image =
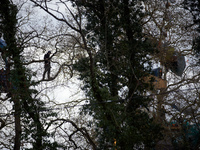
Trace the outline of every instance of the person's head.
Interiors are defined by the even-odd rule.
[[[48,51],[48,54],[51,54],[51,51]]]

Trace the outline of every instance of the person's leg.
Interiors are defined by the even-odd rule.
[[[50,70],[51,68],[49,64],[48,68],[48,72],[47,70],[48,74],[48,79],[50,79]]]
[[[47,65],[45,65],[44,68],[43,77],[43,81],[45,79],[45,75],[48,70]]]

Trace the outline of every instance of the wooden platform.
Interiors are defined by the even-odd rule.
[[[152,83],[154,87],[154,89],[158,90],[163,89],[165,89],[167,86],[167,81],[158,77],[151,75],[147,76],[149,77],[144,77],[144,82],[147,83],[151,83],[149,82],[154,81]]]

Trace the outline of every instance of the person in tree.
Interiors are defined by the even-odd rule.
[[[43,80],[45,79],[46,72],[47,74],[48,79],[50,79],[50,68],[51,70],[50,61],[50,57],[51,51],[48,51],[44,56],[44,67]]]

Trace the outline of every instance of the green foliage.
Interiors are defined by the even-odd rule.
[[[12,63],[7,62],[5,61],[5,66],[7,72],[9,72],[9,77],[11,85],[9,90],[9,94],[13,103],[13,107],[15,120],[15,136],[19,136],[15,139],[14,143],[15,149],[20,149],[21,143],[23,142],[27,143],[31,143],[34,149],[55,149],[56,143],[51,143],[48,138],[51,137],[44,128],[46,124],[45,120],[49,117],[54,117],[56,113],[53,113],[45,108],[45,103],[38,99],[34,97],[39,92],[36,90],[32,90],[30,82],[31,76],[30,71],[26,69],[23,65],[23,58],[21,54],[24,50],[18,46],[16,37],[17,29],[17,20],[16,16],[18,12],[17,6],[13,4],[8,0],[0,0],[0,32],[3,33],[4,40],[6,41],[7,45],[6,49],[2,53],[6,53],[5,60],[8,59],[9,58]]]
[[[140,85],[140,80],[146,73],[150,71],[146,64],[151,64],[147,55],[155,52],[155,47],[149,41],[144,38],[142,31],[142,18],[144,14],[141,5],[135,1],[130,1],[126,0],[122,1],[117,0],[107,1],[90,1],[90,0],[84,3],[78,2],[76,4],[84,8],[88,21],[88,23],[86,28],[89,34],[88,38],[91,48],[99,48],[93,57],[93,62],[88,58],[80,59],[74,68],[80,72],[80,79],[83,80],[86,86],[83,87],[90,101],[90,105],[85,106],[85,110],[91,114],[92,114],[97,123],[96,128],[99,149],[108,149],[111,147],[115,147],[113,144],[115,138],[117,142],[116,149],[122,149],[131,150],[135,147],[143,145],[149,148],[154,146],[156,139],[160,137],[160,132],[161,128],[155,123],[153,121],[146,112],[140,110],[141,107],[147,107],[151,99],[147,98],[143,96],[144,87]]]

